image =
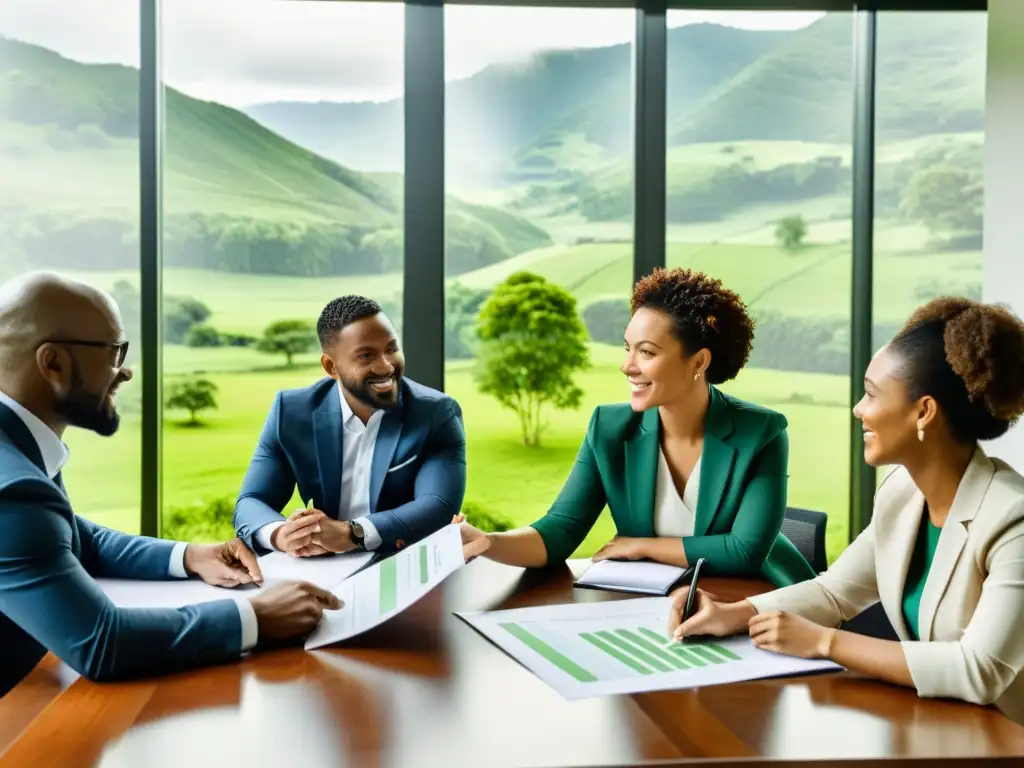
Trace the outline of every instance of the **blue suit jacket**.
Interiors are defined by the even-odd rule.
[[[94,577],[155,580],[166,579],[174,543],[112,531],[74,515],[58,475],[56,482],[47,477],[37,443],[19,417],[0,403],[0,697],[33,669],[48,649],[87,679],[108,680],[162,673],[238,657],[241,645],[241,621],[232,599],[175,609],[123,609],[115,606],[94,581]]]
[[[446,525],[461,508],[466,484],[465,438],[461,410],[453,397],[403,378],[397,407],[383,413],[374,449],[370,481],[369,517],[383,540],[378,552],[386,554],[424,537]],[[343,427],[338,385],[333,378],[325,378],[309,387],[279,392],[271,408],[236,503],[234,523],[238,536],[259,554],[267,551],[256,542],[255,532],[264,525],[283,520],[282,510],[292,497],[297,484],[301,497],[334,518],[339,514],[343,449]]]

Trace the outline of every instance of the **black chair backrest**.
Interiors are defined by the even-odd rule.
[[[817,574],[827,570],[827,562],[825,542],[827,515],[822,512],[787,507],[781,531],[807,560]]]

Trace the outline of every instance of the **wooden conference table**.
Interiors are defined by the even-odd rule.
[[[204,767],[208,765],[281,766],[572,766],[626,765],[696,758],[694,765],[708,765],[708,758],[747,758],[742,765],[798,759],[872,758],[1024,756],[1024,730],[994,710],[961,703],[918,699],[915,693],[843,673],[568,702],[453,615],[451,611],[499,609],[560,602],[623,599],[619,594],[573,589],[570,568],[529,573],[477,559],[408,611],[345,648],[309,653],[296,649],[254,654],[240,663],[140,682],[97,685],[81,679],[67,686],[51,657],[0,702],[0,766]],[[732,600],[770,589],[760,582],[709,579],[706,589]]]

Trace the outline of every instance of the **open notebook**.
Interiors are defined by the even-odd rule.
[[[576,586],[581,587],[662,596],[666,595],[689,576],[693,568],[685,568],[648,561],[634,561],[602,560],[590,566],[575,582]]]

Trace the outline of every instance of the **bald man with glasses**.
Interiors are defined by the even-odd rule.
[[[60,472],[70,456],[61,436],[69,425],[109,436],[119,429],[116,392],[133,374],[124,364],[128,350],[116,304],[103,291],[42,271],[25,275],[0,286],[0,697],[18,683],[49,650],[86,678],[100,681],[146,676],[235,659],[264,641],[284,641],[302,638],[318,624],[324,610],[342,607],[334,595],[307,583],[282,584],[227,599],[174,609],[127,609],[114,606],[94,580],[100,577],[147,580],[198,578],[212,584],[230,587],[263,582],[256,556],[238,539],[220,545],[197,545],[122,534],[74,515]]]

